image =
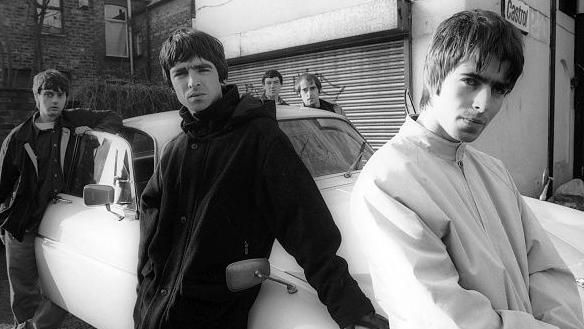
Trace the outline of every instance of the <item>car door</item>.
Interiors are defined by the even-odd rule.
[[[136,217],[136,192],[131,147],[124,138],[103,132],[90,132],[77,138],[74,149],[74,164],[67,175],[67,193],[62,193],[49,205],[41,223],[35,245],[38,267],[44,294],[54,302],[96,328],[133,328],[132,312],[136,297],[137,280],[136,275],[139,233],[139,223]],[[89,184],[98,184],[114,187],[114,202],[108,207],[103,205],[89,207],[84,204],[83,189]]]

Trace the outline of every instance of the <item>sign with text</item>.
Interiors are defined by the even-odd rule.
[[[510,22],[522,31],[528,34],[529,30],[529,13],[530,7],[521,0],[506,0],[504,6],[503,11],[503,15],[506,20]]]

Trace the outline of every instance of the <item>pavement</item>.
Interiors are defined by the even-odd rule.
[[[5,251],[4,246],[0,242],[0,329],[11,329],[13,326],[13,317],[10,309],[9,300],[10,293],[6,270]],[[94,329],[93,327],[72,315],[68,315],[61,327],[63,329]]]

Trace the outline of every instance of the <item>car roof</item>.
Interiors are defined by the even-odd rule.
[[[164,143],[178,134],[180,130],[180,125],[181,119],[178,111],[168,111],[128,118],[124,120],[124,126],[141,130],[149,134],[160,143]],[[347,121],[345,117],[332,112],[316,109],[299,106],[289,105],[277,105],[276,116],[278,121],[282,121],[296,119],[321,118],[337,118]]]

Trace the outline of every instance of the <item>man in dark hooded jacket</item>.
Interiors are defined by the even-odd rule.
[[[227,67],[222,44],[210,35],[190,29],[178,29],[162,45],[160,60],[165,78],[172,86],[181,104],[182,132],[166,146],[157,169],[142,194],[141,207],[142,212],[138,270],[139,276],[138,297],[134,312],[135,327],[147,329],[170,328],[247,328],[248,313],[259,291],[259,286],[237,293],[229,291],[226,284],[225,271],[227,265],[240,260],[268,257],[275,237],[304,269],[306,277],[341,328],[359,326],[371,328],[388,328],[387,320],[374,313],[372,305],[349,274],[345,260],[336,255],[341,236],[311,176],[298,157],[285,134],[278,128],[273,101],[264,103],[250,96],[240,97],[236,86],[221,84],[227,77]]]

